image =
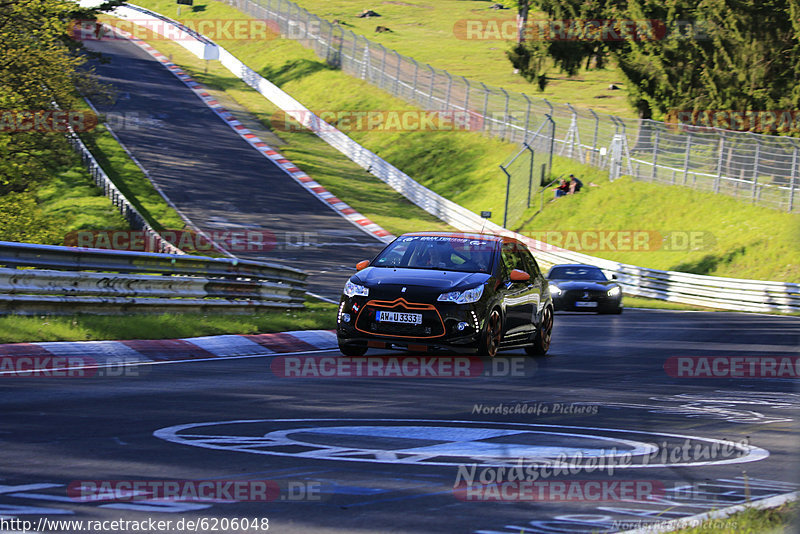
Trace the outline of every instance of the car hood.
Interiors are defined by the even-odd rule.
[[[576,280],[549,280],[549,283],[553,284],[563,290],[572,290],[576,289],[585,290],[606,290],[610,287],[617,285],[615,281],[608,281]]]
[[[388,290],[397,286],[404,286],[410,288],[417,288],[422,291],[429,290],[440,293],[452,290],[467,289],[474,287],[486,282],[491,276],[485,273],[471,273],[454,271],[381,267],[369,267],[354,275],[351,279],[354,283],[362,284],[371,289],[379,289],[384,288]]]

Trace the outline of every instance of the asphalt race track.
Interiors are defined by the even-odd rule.
[[[86,42],[87,48],[104,53],[109,62],[92,62],[101,83],[112,85],[116,94],[113,104],[96,98],[92,102],[100,112],[113,113],[117,117],[137,119],[114,131],[149,173],[151,178],[177,206],[201,229],[207,232],[262,231],[277,242],[275,248],[266,252],[233,251],[241,258],[278,261],[310,272],[309,290],[336,299],[356,261],[372,257],[384,247],[381,242],[359,229],[311,195],[282,170],[255,150],[217,116],[191,91],[162,65],[131,42],[121,41]],[[292,246],[304,240],[313,244],[306,247]]]
[[[644,521],[691,515],[741,501],[791,492],[796,488],[798,399],[793,380],[740,378],[672,378],[664,364],[672,356],[798,356],[800,318],[721,313],[628,310],[621,316],[557,314],[551,358],[535,359],[511,352],[493,361],[471,360],[469,376],[405,377],[285,377],[287,355],[216,361],[191,361],[126,368],[122,376],[71,378],[0,378],[2,396],[0,516],[23,519],[86,520],[218,520],[268,518],[271,532],[449,532],[518,533],[611,532]],[[633,455],[633,467],[605,470],[585,469],[552,477],[540,469],[544,498],[520,502],[492,500],[488,492],[468,497],[453,490],[460,467],[475,464],[486,480],[494,466],[555,459],[561,452],[574,459],[576,451],[605,460],[625,450]],[[159,502],[75,492],[89,481],[101,488],[101,481],[265,480],[278,489],[269,502],[252,493],[230,502]],[[335,351],[290,356],[299,362],[320,362],[320,357],[343,358]],[[589,481],[600,482],[604,501],[590,491]],[[578,484],[566,493],[558,493],[557,482]],[[745,449],[720,446],[717,439],[746,445]]]
[[[676,358],[800,358],[800,318],[730,313],[627,310],[621,317],[557,313],[550,357],[534,359],[512,351],[490,361],[371,351],[366,357],[373,376],[353,375],[354,361],[332,351],[209,361],[191,360],[99,370],[96,375],[34,378],[0,376],[0,531],[24,529],[9,520],[32,521],[31,530],[75,532],[91,521],[160,521],[163,528],[108,527],[117,532],[264,532],[293,533],[537,533],[612,532],[797,490],[799,397],[790,368],[780,378],[678,377]],[[165,191],[204,230],[222,225],[269,229],[275,233],[314,229],[329,242],[349,245],[276,250],[270,257],[311,271],[314,291],[335,297],[355,261],[373,255],[381,245],[324,206],[247,145],[166,70],[131,44],[100,43],[112,62],[96,66],[100,76],[118,88],[116,104],[100,109],[138,113],[161,122],[162,128],[120,130],[119,135]],[[181,488],[183,500],[158,498],[169,484]],[[188,496],[202,484],[214,488],[212,496]],[[79,525],[42,524],[47,521],[85,521]]]

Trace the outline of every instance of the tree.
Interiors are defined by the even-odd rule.
[[[52,109],[55,104],[66,110],[73,108],[78,98],[76,88],[92,83],[91,73],[81,68],[86,61],[81,43],[70,38],[69,31],[74,20],[95,19],[98,12],[119,5],[120,1],[111,2],[94,9],[82,8],[76,3],[59,0],[0,0],[0,109],[5,111],[5,120],[0,128],[0,193],[11,191],[22,191],[45,176],[47,168],[65,163],[69,153],[62,132],[19,130],[17,118],[28,112]]]
[[[531,82],[536,81],[540,90],[544,90],[548,82],[547,73],[551,63],[561,71],[571,76],[576,75],[582,66],[600,68],[604,67],[607,51],[598,40],[589,37],[592,32],[591,27],[584,22],[602,19],[602,5],[596,0],[584,1],[532,0],[529,4],[544,12],[549,21],[538,21],[534,24],[527,24],[526,33],[529,38],[524,41],[520,40],[507,53],[507,57],[524,78]]]
[[[623,38],[599,39],[573,39],[549,40],[545,47],[527,42],[509,52],[510,60],[529,81],[543,74],[544,60],[535,56],[545,53],[555,66],[570,75],[575,74],[582,62],[602,69],[608,55],[614,59],[626,79],[626,87],[631,103],[642,118],[663,118],[677,110],[759,110],[798,109],[800,100],[800,7],[797,0],[740,0],[733,2],[722,0],[595,0],[536,0],[536,6],[544,11],[551,20],[607,20],[620,30],[624,21],[633,21],[650,27]]]
[[[529,13],[531,8],[532,0],[502,0],[500,4],[513,9],[516,9],[517,13],[516,17],[517,25],[517,42],[522,44],[526,39],[526,29],[528,22]]]

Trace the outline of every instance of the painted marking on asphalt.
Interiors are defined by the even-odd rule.
[[[157,430],[153,436],[173,443],[220,450],[269,455],[357,462],[449,466],[476,463],[482,466],[512,466],[522,458],[529,462],[581,466],[575,455],[580,452],[580,458],[613,458],[624,455],[642,458],[639,463],[615,466],[621,469],[736,464],[756,461],[769,457],[769,451],[751,445],[709,438],[658,432],[574,426],[513,423],[407,419],[257,419],[182,424]],[[659,446],[630,439],[635,436],[665,442],[678,440],[704,447],[730,447],[738,453],[736,457],[692,459],[658,459]],[[652,453],[656,459],[652,464],[641,457]],[[294,448],[295,452],[286,452],[288,446]]]

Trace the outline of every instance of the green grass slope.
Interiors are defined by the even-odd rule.
[[[515,10],[499,10],[489,9],[495,2],[455,0],[423,0],[385,1],[368,6],[359,0],[294,0],[297,4],[327,21],[339,20],[342,27],[381,45],[439,69],[496,87],[527,94],[532,97],[545,98],[554,102],[567,103],[625,117],[636,117],[624,90],[609,90],[612,83],[624,89],[624,77],[613,65],[601,70],[582,70],[572,78],[553,70],[549,73],[551,81],[543,92],[516,73],[505,53],[515,41],[515,34],[506,31],[515,24]],[[382,15],[377,18],[357,18],[366,6]],[[482,31],[467,36],[465,21],[474,21]],[[542,20],[546,18],[543,13],[531,13],[530,20]],[[376,26],[387,26],[392,32],[375,33]],[[502,39],[511,35],[511,40]],[[501,32],[493,31],[496,26]]]
[[[560,230],[627,230],[661,232],[704,232],[714,235],[714,243],[699,250],[591,251],[587,253],[646,267],[684,270],[722,276],[797,281],[800,261],[800,215],[790,215],[722,196],[675,187],[621,180],[609,184],[604,172],[561,158],[554,158],[554,176],[574,171],[588,186],[578,195],[545,204],[544,212],[534,217],[533,207],[523,218],[523,231]],[[350,136],[432,190],[474,211],[492,210],[495,222],[502,222],[505,177],[497,166],[518,150],[517,146],[471,132],[390,132],[374,130],[347,132]],[[414,109],[412,107],[357,79],[330,68],[293,40],[221,42],[228,50],[312,110],[357,111]],[[331,150],[308,132],[277,132],[288,144],[278,148],[333,193],[394,232],[386,215],[414,218],[419,212],[393,206],[398,197],[385,191],[386,187],[334,153],[335,165],[318,156]],[[225,91],[268,126],[276,108],[213,61],[204,75],[205,64],[176,45],[159,39],[151,43],[190,71],[201,82]],[[204,8],[187,16],[193,18],[243,18],[243,13],[216,1],[196,6]],[[175,6],[167,0],[145,0],[138,3],[165,14],[172,14]],[[590,180],[600,187],[588,187]]]

